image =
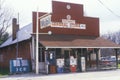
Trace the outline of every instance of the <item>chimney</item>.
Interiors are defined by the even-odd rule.
[[[17,37],[17,32],[19,29],[19,24],[17,24],[17,20],[18,19],[14,18],[12,20],[12,40],[15,40]]]

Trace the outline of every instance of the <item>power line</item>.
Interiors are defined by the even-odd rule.
[[[101,4],[109,11],[114,15],[115,15],[115,16],[120,18],[120,16],[118,15],[107,6],[100,0],[98,0],[100,4]]]

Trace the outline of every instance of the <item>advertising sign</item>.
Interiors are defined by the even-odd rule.
[[[13,65],[14,67],[19,66],[20,66],[20,60],[13,60]]]
[[[49,15],[41,19],[40,20],[40,27],[41,29],[47,27],[51,25],[51,15]]]
[[[86,24],[82,23],[79,24],[74,21],[76,20],[72,20],[62,19],[62,22],[53,22],[51,23],[51,27],[65,28],[79,29],[86,30]]]
[[[28,60],[23,60],[18,59],[14,60],[10,60],[10,73],[25,73],[30,71],[30,68]]]
[[[86,29],[86,24],[80,24],[80,29]]]

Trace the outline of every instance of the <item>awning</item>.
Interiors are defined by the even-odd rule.
[[[120,45],[117,44],[111,41],[105,39],[101,37],[86,36],[72,35],[40,35],[39,37],[39,41],[44,47],[49,48],[120,48]]]

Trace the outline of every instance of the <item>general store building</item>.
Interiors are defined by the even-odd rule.
[[[10,37],[7,41],[0,46],[0,56],[1,58],[0,63],[0,67],[9,67],[9,60],[12,59],[16,59],[16,51],[17,53],[17,57],[20,57],[24,59],[28,59],[29,60],[31,64],[30,65],[32,70],[36,70],[36,65],[38,65],[38,72],[53,73],[77,72],[79,72],[91,70],[99,70],[100,68],[100,60],[101,54],[100,50],[103,48],[109,48],[118,49],[120,46],[112,42],[107,40],[100,37],[99,28],[99,18],[91,17],[84,16],[83,8],[83,4],[77,4],[64,2],[52,1],[52,13],[40,12],[33,12],[32,19],[32,24],[30,24],[24,27],[17,32],[14,32],[15,30],[19,28],[13,26],[13,30],[14,35]],[[39,63],[36,62],[36,52],[37,54],[36,47],[36,34],[37,36],[36,30],[36,26],[38,26],[39,37],[38,40],[38,53],[38,59]],[[49,31],[53,32],[52,33],[51,35],[45,34]],[[18,51],[16,48],[17,44],[19,44],[18,47]],[[14,25],[14,19],[13,21],[13,25]],[[15,24],[15,25],[19,26],[16,24]],[[14,37],[15,34],[15,39]],[[116,52],[117,54],[117,49]]]

